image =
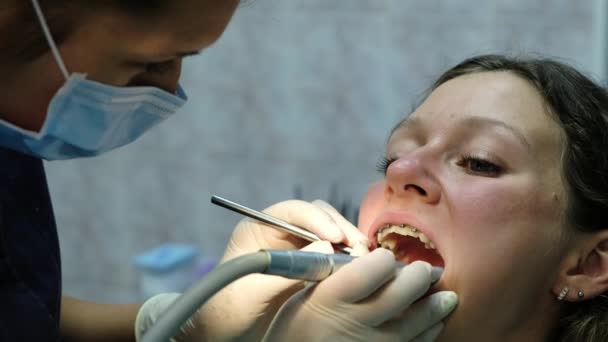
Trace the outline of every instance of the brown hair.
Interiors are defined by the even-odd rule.
[[[510,72],[530,82],[538,91],[547,103],[548,111],[562,128],[566,138],[565,150],[563,156],[562,174],[568,191],[568,200],[565,218],[567,222],[580,231],[593,232],[608,228],[608,93],[600,86],[570,66],[550,59],[542,58],[520,58],[497,55],[483,55],[468,59],[452,68],[439,77],[432,87],[433,90],[446,82],[459,76],[480,72]],[[575,303],[567,303],[557,329],[551,339],[565,342],[584,341],[608,341],[608,297],[602,295],[595,298]]]

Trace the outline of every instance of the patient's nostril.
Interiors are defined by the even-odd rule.
[[[425,196],[427,194],[425,190],[419,186],[418,186],[414,184],[407,184],[404,186],[404,190],[412,190],[410,189],[417,191],[420,195]]]

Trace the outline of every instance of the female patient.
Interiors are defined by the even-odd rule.
[[[608,93],[572,68],[554,61],[543,59],[515,59],[491,55],[468,59],[440,76],[423,103],[392,131],[381,168],[385,178],[371,186],[361,206],[359,226],[375,247],[381,246],[393,250],[398,259],[407,262],[423,260],[446,269],[432,291],[451,290],[459,294],[459,304],[447,320],[437,341],[532,341],[593,342],[608,341],[608,300],[604,295],[608,290]],[[285,340],[283,331],[300,332],[310,330],[310,317],[327,316],[353,329],[340,330],[345,340],[353,339],[365,324],[342,311],[324,307],[321,302],[330,278],[291,297],[281,308],[267,332],[268,341]],[[415,320],[424,316],[411,317],[411,311],[400,315]],[[361,301],[363,305],[374,303],[372,299]],[[323,327],[315,326],[319,333]]]
[[[569,66],[547,59],[522,59],[488,55],[466,60],[441,76],[424,102],[394,129],[387,144],[386,156],[380,166],[385,178],[371,186],[362,204],[359,226],[375,245],[392,249],[398,258],[406,262],[421,259],[446,268],[435,290],[448,289],[459,293],[460,303],[448,320],[439,341],[608,341],[608,299],[603,295],[608,289],[608,96],[604,90]]]

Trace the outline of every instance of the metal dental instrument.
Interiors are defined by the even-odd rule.
[[[210,198],[212,203],[262,222],[270,226],[312,242],[321,240],[318,236],[313,233],[272,216],[255,210],[218,196],[214,195]],[[334,248],[338,251],[345,254],[349,254],[352,252],[352,248],[342,244],[334,244]]]

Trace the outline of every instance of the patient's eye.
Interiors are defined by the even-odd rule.
[[[384,156],[382,156],[378,161],[376,167],[377,171],[382,174],[386,175],[388,168],[396,159],[394,158],[388,158]]]
[[[468,171],[473,174],[485,176],[490,177],[497,177],[502,173],[503,169],[499,166],[485,159],[467,155],[463,155],[457,163],[458,166],[464,167]]]

